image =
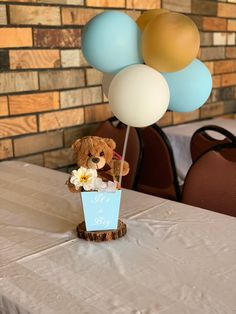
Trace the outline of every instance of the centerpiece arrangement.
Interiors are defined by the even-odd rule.
[[[126,226],[123,222],[118,221],[121,195],[121,191],[119,183],[119,175],[123,176],[129,174],[129,165],[126,161],[122,161],[120,156],[115,151],[116,144],[112,139],[93,136],[89,136],[77,140],[72,146],[76,156],[76,160],[79,167],[78,170],[73,170],[71,175],[67,183],[70,191],[76,193],[81,193],[85,222],[79,225],[77,229],[79,237],[89,240],[102,241],[120,237],[126,233]]]
[[[118,222],[119,205],[121,193],[121,182],[122,176],[128,173],[129,165],[124,161],[130,127],[145,127],[157,122],[169,110],[179,112],[190,112],[202,106],[209,97],[212,87],[212,79],[208,68],[197,57],[200,45],[200,36],[197,27],[189,17],[182,14],[170,12],[164,9],[156,9],[145,12],[135,21],[125,13],[112,10],[97,15],[86,24],[83,30],[81,47],[84,57],[90,65],[103,73],[103,92],[108,98],[111,109],[118,120],[127,125],[122,157],[118,158],[114,155],[115,143],[110,139],[103,139],[95,137],[86,137],[78,140],[72,145],[77,155],[78,170],[73,171],[68,183],[69,189],[73,192],[80,192],[82,197],[85,220],[85,224],[78,226],[78,236],[91,240],[111,239],[118,236],[109,235],[107,238],[106,230],[112,230],[111,234],[119,231],[122,224]],[[127,229],[121,227],[121,236],[125,233]],[[95,232],[102,232],[96,239]],[[84,236],[85,232],[92,232],[88,235]]]

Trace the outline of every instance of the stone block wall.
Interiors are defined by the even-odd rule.
[[[199,28],[201,36],[201,48],[198,56],[207,65],[213,76],[213,91],[207,102],[202,108],[191,113],[168,113],[158,122],[162,126],[175,124],[217,116],[234,113],[236,108],[236,0],[221,1],[209,0],[70,0],[0,0],[0,160],[19,159],[55,169],[64,169],[73,163],[73,157],[70,147],[72,142],[78,137],[89,134],[94,130],[99,122],[108,118],[112,115],[101,87],[101,73],[88,66],[81,52],[81,29],[93,16],[105,10],[119,10],[127,13],[135,20],[143,11],[160,7],[185,14],[192,18]]]

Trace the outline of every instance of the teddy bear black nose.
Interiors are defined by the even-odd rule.
[[[92,162],[97,163],[101,160],[100,159],[96,157],[93,157],[92,160]]]

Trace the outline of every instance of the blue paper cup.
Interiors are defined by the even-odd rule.
[[[116,192],[81,192],[82,201],[85,221],[86,229],[88,231],[110,230],[117,229],[118,224],[119,212],[121,196],[121,190],[117,190]]]

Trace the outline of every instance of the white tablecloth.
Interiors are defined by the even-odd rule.
[[[216,125],[224,128],[231,132],[232,134],[236,135],[236,120],[230,119],[215,118],[213,119],[206,120],[195,122],[189,123],[163,128],[164,131],[168,137],[172,146],[175,159],[176,163],[177,171],[179,179],[179,183],[183,184],[186,175],[192,163],[190,151],[190,144],[191,138],[194,132],[198,129],[204,126],[209,125]],[[216,134],[216,132],[209,132],[211,136],[216,137],[214,138],[222,139],[223,137]]]
[[[200,314],[209,313],[230,314],[236,313],[236,219],[232,217],[127,190],[122,192],[121,214],[128,227],[128,234],[119,240],[103,243],[92,243],[76,238],[75,227],[82,219],[79,196],[68,192],[64,183],[68,175],[59,172],[19,162],[1,162],[0,168],[0,314],[7,314],[75,314],[92,313],[113,314],[154,314],[158,313],[177,314]]]

